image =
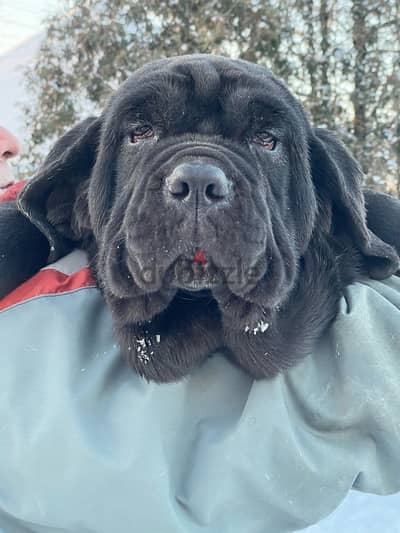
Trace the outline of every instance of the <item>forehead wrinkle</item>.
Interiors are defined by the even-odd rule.
[[[187,91],[184,90],[184,81],[181,77],[172,75],[169,72],[164,71],[144,77],[135,84],[135,79],[133,75],[130,83],[115,102],[113,107],[117,109],[119,114],[126,120],[137,118],[156,118],[160,122],[169,122],[171,116],[178,114],[182,114],[182,109],[187,98]]]
[[[218,98],[221,88],[221,81],[220,74],[213,63],[199,60],[185,64],[174,65],[172,72],[179,73],[186,78],[187,86],[192,98],[196,100],[199,104],[205,106],[214,103]]]
[[[224,111],[228,121],[235,127],[240,126],[242,132],[248,127],[255,125],[273,127],[303,129],[302,121],[298,116],[297,110],[292,108],[285,97],[273,86],[269,88],[269,84],[252,84],[251,80],[247,80],[248,85],[243,85],[231,91],[227,98]]]
[[[195,69],[192,74],[195,86],[195,94],[196,98],[203,102],[215,102],[220,93],[221,83],[220,76],[214,66],[203,63],[201,70]]]
[[[223,110],[224,122],[229,130],[235,131],[239,137],[245,129],[247,129],[251,121],[250,111],[249,107],[251,102],[249,91],[245,88],[238,89],[237,87],[229,87],[223,98],[221,98]]]

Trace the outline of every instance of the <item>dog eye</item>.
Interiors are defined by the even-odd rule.
[[[129,137],[131,143],[137,143],[147,138],[151,138],[154,137],[154,132],[153,128],[149,125],[142,125],[135,128],[130,132]]]
[[[275,137],[271,134],[267,132],[262,132],[257,134],[253,137],[252,142],[253,142],[260,145],[267,150],[271,151],[275,149],[277,141]]]

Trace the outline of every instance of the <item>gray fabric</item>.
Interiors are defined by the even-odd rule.
[[[82,289],[70,294],[37,298],[0,313],[0,531],[7,533],[37,532],[102,533],[274,533],[293,531],[319,521],[339,505],[352,485],[361,490],[384,494],[400,491],[400,279],[394,277],[384,282],[363,281],[348,288],[336,322],[308,359],[275,380],[254,382],[220,356],[215,356],[185,381],[169,385],[147,384],[126,368],[113,341],[111,320],[96,289]]]

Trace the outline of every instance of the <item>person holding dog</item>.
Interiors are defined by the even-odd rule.
[[[9,165],[9,160],[18,155],[20,151],[21,147],[19,142],[17,138],[10,132],[4,127],[0,126],[0,189],[4,189],[10,185],[14,182],[14,180],[11,169]]]

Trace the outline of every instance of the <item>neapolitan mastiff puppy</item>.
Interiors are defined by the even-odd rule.
[[[370,227],[366,223],[365,197],[361,188],[362,174],[356,161],[334,135],[325,130],[312,128],[301,105],[278,78],[262,67],[247,62],[206,55],[196,55],[159,60],[138,69],[114,95],[101,116],[81,122],[59,140],[36,175],[19,195],[17,217],[27,216],[50,243],[50,262],[77,246],[88,250],[93,272],[112,314],[117,338],[130,365],[145,378],[161,382],[178,380],[220,347],[255,379],[271,376],[288,367],[307,354],[335,316],[345,286],[364,276],[383,280],[399,269],[399,257],[393,245],[400,245],[395,226],[400,223],[400,204],[386,196],[365,193],[371,206]],[[380,239],[371,229],[375,229],[387,242]]]

